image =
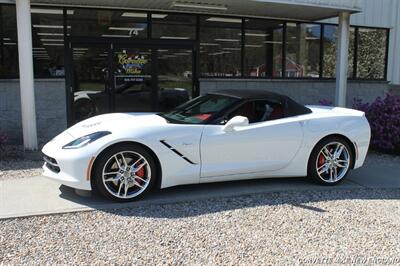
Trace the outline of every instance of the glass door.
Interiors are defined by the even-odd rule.
[[[193,94],[193,79],[192,75],[193,61],[193,54],[192,50],[186,49],[157,49],[158,70],[159,106],[160,110],[166,111],[191,99]]]
[[[113,50],[114,74],[113,81],[114,111],[119,112],[155,112],[168,110],[187,101],[191,98],[193,85],[192,74],[192,50],[182,49],[134,48],[119,46]]]
[[[72,94],[72,120],[73,124],[90,117],[96,115],[110,112],[110,85],[109,81],[110,71],[110,66],[108,56],[109,48],[105,46],[97,46],[77,45],[72,47],[72,72],[71,74],[72,78],[71,82]]]
[[[116,112],[150,112],[156,110],[156,80],[152,58],[152,49],[140,48],[120,47],[113,50],[113,89],[113,110]]]
[[[72,124],[96,115],[112,112],[153,112],[166,111],[189,100],[193,94],[193,51],[188,48],[159,48],[150,45],[141,47],[128,43],[107,42],[102,44],[98,43],[85,44],[79,43],[72,43],[72,47],[69,51],[70,65],[68,79],[72,91],[70,106]]]

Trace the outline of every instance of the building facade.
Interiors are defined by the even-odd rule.
[[[163,1],[47,0],[0,0],[0,133],[6,133],[11,141],[24,142],[27,149],[35,149],[38,142],[47,141],[68,126],[93,115],[110,112],[133,112],[162,111],[190,98],[212,90],[242,88],[271,90],[288,95],[305,104],[313,104],[324,101],[350,106],[354,97],[370,101],[391,91],[395,92],[400,80],[399,52],[400,48],[400,3],[396,0],[342,0],[287,0]]]

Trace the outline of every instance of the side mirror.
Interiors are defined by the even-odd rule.
[[[235,130],[235,127],[240,127],[247,126],[249,125],[249,121],[247,117],[241,116],[235,116],[228,121],[223,128],[224,131],[227,132],[231,132]]]

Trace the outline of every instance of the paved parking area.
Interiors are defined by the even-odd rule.
[[[0,181],[0,219],[26,216],[83,211],[98,209],[102,210],[140,206],[151,204],[158,204],[200,200],[219,197],[244,195],[271,192],[300,191],[320,191],[336,189],[379,188],[400,188],[400,164],[389,167],[383,165],[366,166],[351,172],[345,182],[333,188],[316,185],[303,178],[277,179],[270,179],[230,182],[184,186],[175,187],[153,192],[144,199],[138,202],[120,204],[107,201],[97,196],[85,197],[76,195],[72,189],[62,186],[55,182],[42,177],[4,180]]]

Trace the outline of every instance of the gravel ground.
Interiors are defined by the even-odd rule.
[[[41,166],[42,168],[43,163],[40,152],[28,153],[24,152],[22,146],[16,145],[8,145],[0,148],[0,180],[3,179],[19,178],[30,177],[41,175],[42,171]]]
[[[313,192],[296,192],[270,193],[173,204],[155,205],[138,208],[78,213],[7,220],[0,221],[0,264],[102,264],[109,263],[143,265],[157,265],[161,264],[174,265],[208,265],[221,264],[225,265],[318,264],[342,263],[351,264],[400,264],[400,190],[387,190],[357,189],[355,190],[337,190]]]
[[[25,159],[23,160],[16,160],[0,161],[0,179],[23,178],[37,176],[41,175],[43,162],[42,161],[30,160]]]

